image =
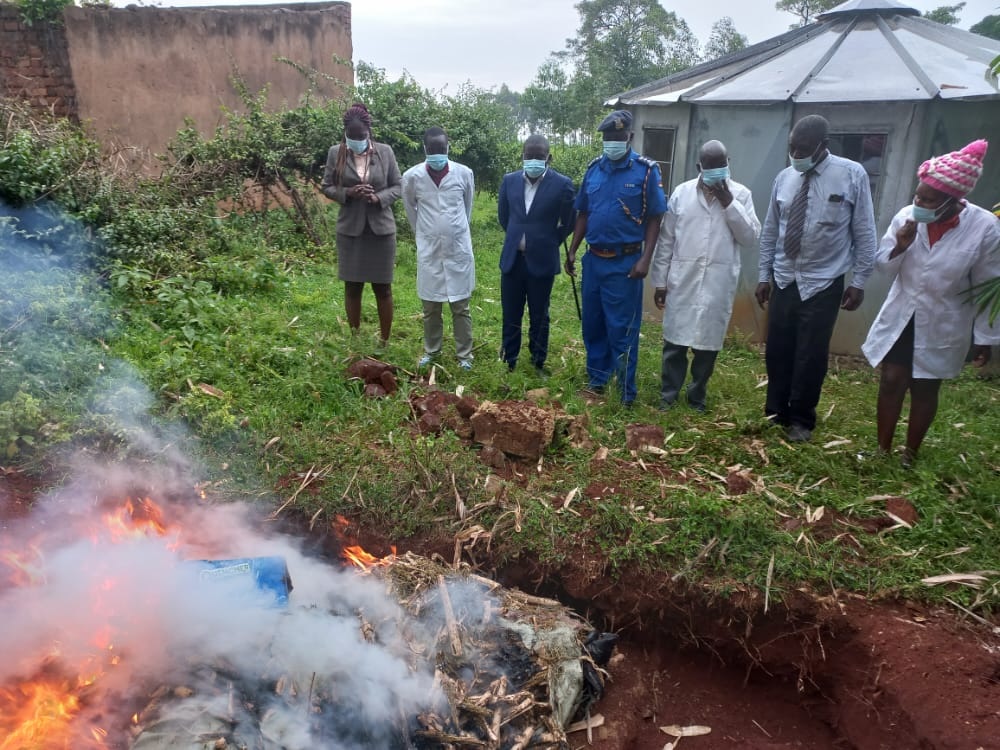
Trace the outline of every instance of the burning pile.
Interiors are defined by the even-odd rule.
[[[12,527],[0,544],[0,609],[5,617],[0,650],[0,750],[223,748],[274,750],[392,748],[565,748],[564,725],[601,690],[599,673],[580,646],[588,628],[556,603],[501,589],[496,583],[413,555],[375,559],[359,548],[351,551],[364,574],[305,556],[292,539],[260,532],[248,506],[211,506],[194,496],[167,503],[125,492],[105,475],[100,487],[75,485],[39,503],[32,517]],[[294,579],[294,593],[283,573],[285,561]]]

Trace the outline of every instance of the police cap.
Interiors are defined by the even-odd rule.
[[[631,129],[633,118],[632,114],[626,110],[617,110],[612,112],[601,122],[597,128],[598,132],[607,132],[627,130]]]

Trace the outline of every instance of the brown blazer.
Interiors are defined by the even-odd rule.
[[[342,144],[337,144],[329,149],[322,185],[322,192],[341,206],[336,227],[337,233],[356,237],[362,234],[367,224],[375,235],[387,235],[396,233],[396,227],[392,204],[401,197],[401,175],[391,147],[385,144],[373,142],[374,149],[369,166],[367,183],[373,186],[379,199],[377,203],[356,200],[346,197],[346,189],[361,183],[350,152],[345,160],[343,180],[341,185],[336,170],[338,154]]]

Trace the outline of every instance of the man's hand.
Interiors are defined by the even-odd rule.
[[[379,204],[379,198],[377,194],[372,190],[367,199],[369,203],[374,204]]]
[[[644,279],[647,275],[649,270],[650,260],[645,252],[639,259],[639,260],[633,265],[628,274],[628,279]]]
[[[912,220],[906,220],[896,233],[896,243],[890,255],[890,260],[907,251],[915,239],[917,230],[917,224]]]
[[[660,310],[664,310],[667,292],[666,288],[655,288],[653,300],[656,307]]]
[[[984,366],[991,360],[991,347],[988,345],[974,345],[972,349],[972,366],[979,368]]]
[[[763,309],[769,301],[771,294],[771,284],[768,282],[759,282],[755,290],[754,295],[759,306]]]
[[[847,288],[843,294],[841,308],[848,311],[856,310],[862,304],[864,297],[864,290],[852,286]]]
[[[572,249],[568,249],[566,253],[566,257],[564,265],[565,272],[570,276],[575,276],[575,260],[576,252]]]
[[[733,196],[726,179],[707,187],[710,191],[720,202],[724,208],[728,207],[732,202]]]

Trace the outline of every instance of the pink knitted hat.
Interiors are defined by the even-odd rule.
[[[919,166],[917,174],[920,181],[939,191],[956,198],[963,198],[974,188],[982,173],[984,159],[988,146],[987,140],[980,139],[973,142],[958,151],[929,159]]]

